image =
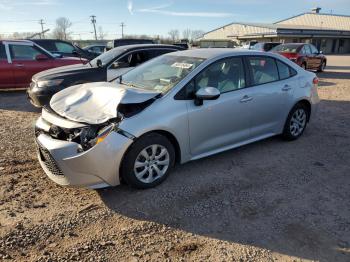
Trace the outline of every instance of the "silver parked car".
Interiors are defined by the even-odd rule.
[[[127,73],[113,83],[103,82],[72,86],[54,95],[48,108],[44,108],[36,124],[36,138],[41,166],[52,180],[61,185],[85,186],[93,188],[118,185],[123,181],[137,188],[148,188],[159,184],[165,179],[176,162],[183,163],[279,134],[291,141],[301,136],[314,112],[319,101],[317,90],[318,80],[314,73],[308,72],[278,54],[228,49],[197,49],[166,54],[145,63]]]

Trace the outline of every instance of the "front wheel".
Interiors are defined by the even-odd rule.
[[[132,145],[125,155],[121,168],[121,173],[126,183],[132,186],[132,187],[144,189],[153,187],[164,181],[168,175],[175,162],[175,153],[174,148],[170,141],[164,136],[156,133],[152,133],[144,136],[139,139]]]
[[[284,127],[283,136],[286,140],[294,140],[300,137],[303,133],[307,125],[307,124],[309,117],[309,111],[305,105],[302,104],[298,104],[293,107],[288,116]]]
[[[326,65],[326,61],[323,61],[317,71],[318,72],[324,72]]]

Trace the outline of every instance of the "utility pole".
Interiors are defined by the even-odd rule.
[[[97,40],[96,25],[96,16],[94,15],[89,16],[91,17],[91,21],[93,25],[94,29],[95,40]]]
[[[40,40],[41,38],[45,38],[44,32],[45,34],[44,29],[44,24],[45,24],[42,18],[41,20],[40,18],[39,23],[41,25],[41,29]]]
[[[123,21],[120,25],[122,29],[122,38],[124,38],[124,27],[126,26],[124,22]]]

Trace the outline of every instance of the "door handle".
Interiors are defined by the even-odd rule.
[[[15,64],[15,67],[24,67],[24,65],[22,64]]]
[[[246,95],[244,96],[243,97],[240,101],[242,103],[248,102],[252,100],[254,98]]]
[[[292,88],[287,84],[283,86],[285,87],[282,88],[282,91],[288,91]]]

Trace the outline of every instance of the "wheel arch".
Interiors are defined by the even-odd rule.
[[[299,100],[298,102],[294,104],[292,108],[293,108],[297,105],[300,104],[304,105],[307,109],[308,111],[308,117],[307,121],[309,122],[311,115],[312,110],[311,109],[311,105],[310,101],[304,98],[304,99]]]
[[[136,141],[142,138],[147,135],[154,133],[159,134],[167,138],[174,147],[175,153],[175,163],[180,163],[181,161],[181,151],[180,146],[176,138],[171,132],[164,130],[153,130],[146,132],[134,139],[133,143],[131,143],[127,149],[126,149],[120,162],[119,169],[119,177],[120,181],[123,181],[122,171],[121,173],[122,166],[124,162],[124,158],[135,142]]]

